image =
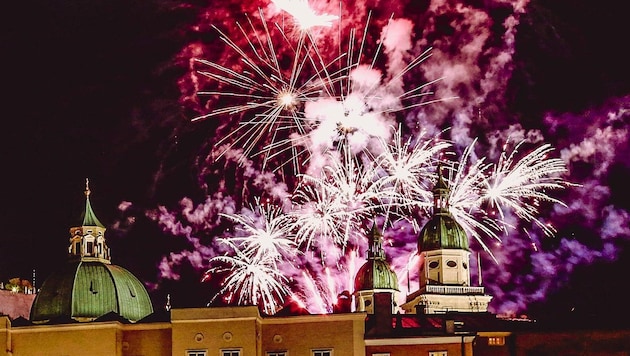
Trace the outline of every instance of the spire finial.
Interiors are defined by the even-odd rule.
[[[90,197],[89,196],[91,192],[89,188],[89,178],[86,178],[85,193],[86,197]]]
[[[442,162],[438,160],[437,171],[437,180],[433,189],[434,201],[434,213],[448,213],[448,205],[449,189],[447,184],[444,179]]]
[[[371,228],[369,234],[369,244],[367,254],[368,252],[368,258],[384,258],[384,252],[382,246],[382,234],[378,228],[375,220],[374,220]]]

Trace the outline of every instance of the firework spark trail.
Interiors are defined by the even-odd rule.
[[[502,219],[504,215],[503,208],[511,209],[523,220],[533,222],[544,231],[547,236],[553,236],[555,232],[552,226],[538,219],[539,211],[538,205],[542,201],[565,206],[564,202],[547,194],[547,192],[562,189],[569,185],[561,176],[568,171],[564,162],[559,158],[547,158],[553,149],[549,144],[541,145],[518,159],[519,148],[527,142],[521,140],[510,153],[503,151],[499,161],[492,169],[485,188],[481,193],[482,200],[490,202],[491,208],[496,207]]]
[[[289,256],[299,252],[296,248],[297,244],[292,238],[291,224],[288,221],[288,216],[282,212],[281,207],[275,206],[269,203],[261,203],[258,197],[248,211],[243,211],[239,214],[220,214],[220,216],[227,218],[236,224],[234,235],[229,240],[239,247],[243,254],[255,260],[261,260],[263,257],[278,261],[285,256]]]
[[[339,222],[346,216],[345,206],[325,188],[316,184],[303,183],[297,190],[293,198],[298,202],[290,214],[294,219],[296,242],[306,250],[316,247],[319,239],[327,238],[338,244],[342,244],[347,239],[343,230],[339,228]]]
[[[434,179],[434,161],[436,157],[450,147],[449,143],[443,140],[425,139],[425,133],[421,132],[417,137],[409,136],[405,141],[403,137],[402,128],[400,124],[395,131],[391,142],[381,140],[382,152],[375,160],[377,174],[383,172],[378,184],[381,190],[393,192],[388,197],[390,203],[385,209],[385,228],[391,221],[389,214],[393,213],[403,218],[411,216],[409,208],[419,208],[425,210],[431,207],[432,197],[430,182]],[[391,209],[402,209],[397,211]]]
[[[506,230],[515,227],[507,218],[507,211],[513,212],[521,221],[534,223],[548,236],[553,236],[555,231],[552,225],[538,219],[540,202],[545,202],[564,206],[564,202],[550,195],[551,192],[561,190],[572,185],[562,177],[568,171],[562,158],[548,158],[553,149],[550,144],[543,144],[519,156],[520,148],[529,142],[522,140],[509,152],[509,143],[504,144],[498,163],[490,163],[484,157],[469,164],[471,154],[474,149],[476,141],[466,148],[456,168],[450,168],[454,172],[449,183],[452,187],[449,201],[453,215],[464,227],[467,232],[476,239],[484,249],[493,257],[492,251],[484,241],[484,237],[501,241],[498,233],[508,234]]]
[[[221,40],[239,56],[246,69],[241,73],[226,66],[202,59],[196,59],[213,71],[199,70],[200,74],[227,86],[218,91],[199,91],[198,94],[225,97],[229,99],[244,99],[246,103],[220,107],[193,119],[195,121],[220,116],[244,115],[253,112],[253,118],[244,120],[239,123],[239,128],[218,141],[219,145],[230,140],[230,146],[243,145],[245,156],[263,154],[266,161],[271,153],[270,149],[276,149],[282,144],[278,142],[278,131],[294,131],[303,135],[308,129],[308,124],[299,112],[299,105],[317,95],[324,88],[313,77],[298,85],[298,77],[302,75],[305,59],[295,58],[287,75],[286,70],[279,62],[272,36],[261,9],[259,13],[263,29],[263,40],[248,17],[249,31],[245,30],[240,24],[236,24],[251,51],[250,55],[227,35],[213,25],[215,29],[221,36]],[[261,152],[254,151],[260,142],[266,142],[267,135],[271,135],[270,147],[263,147]],[[301,45],[290,44],[288,38],[283,35],[288,47],[299,52]],[[247,33],[255,33],[253,40]],[[292,144],[290,138],[287,144]]]
[[[306,286],[306,291],[308,294],[307,298],[312,298],[313,302],[312,303],[316,306],[316,310],[320,313],[326,313],[330,312],[329,307],[328,309],[327,305],[331,305],[325,301],[325,293],[321,293],[321,291],[314,279],[307,272],[303,272],[303,280]]]
[[[361,239],[362,223],[374,213],[372,201],[383,200],[385,192],[379,190],[373,179],[374,170],[356,164],[354,159],[333,158],[330,165],[325,166],[319,176],[301,175],[306,191],[296,193],[299,197],[306,198],[325,199],[311,203],[328,210],[321,212],[319,222],[315,219],[299,219],[303,222],[313,222],[315,226],[301,229],[309,235],[302,235],[297,239],[310,241],[316,236],[311,233],[315,231],[330,232],[328,228],[332,223],[331,228],[338,231],[329,236],[320,236],[324,238],[333,238],[334,243],[343,248],[351,241],[355,241]],[[321,231],[320,227],[324,227],[327,230]],[[309,193],[315,191],[315,195]]]
[[[299,156],[308,157],[313,148],[307,143],[312,129],[325,132],[329,135],[335,132],[325,121],[332,119],[334,126],[341,125],[365,134],[351,136],[355,142],[366,142],[371,137],[378,137],[392,121],[388,114],[428,104],[429,102],[417,99],[430,94],[425,88],[436,81],[420,85],[408,91],[401,91],[402,77],[431,56],[429,48],[386,78],[373,66],[380,53],[381,44],[376,49],[370,64],[360,64],[365,44],[365,38],[360,42],[355,62],[352,52],[355,46],[351,35],[348,52],[341,55],[348,58],[347,65],[331,74],[328,68],[336,59],[328,63],[322,58],[310,31],[317,22],[312,22],[314,12],[303,9],[308,3],[300,2],[302,13],[291,12],[297,22],[311,23],[308,29],[299,33],[296,45],[277,25],[280,36],[291,50],[293,64],[289,74],[285,75],[281,65],[263,11],[258,9],[263,29],[260,36],[248,16],[249,32],[238,23],[236,24],[252,54],[248,53],[227,35],[214,26],[222,41],[237,54],[247,70],[242,73],[223,65],[201,59],[196,60],[215,71],[199,71],[200,74],[225,85],[221,91],[199,91],[199,95],[209,95],[237,99],[247,99],[245,103],[216,108],[209,113],[198,116],[193,121],[228,115],[254,115],[251,119],[243,118],[237,128],[216,143],[230,142],[230,147],[242,144],[246,157],[263,154],[263,168],[270,159],[285,151],[292,152],[290,159],[295,172],[299,172]],[[396,21],[390,18],[389,24],[383,29],[382,38],[387,53],[402,63],[400,52],[408,51],[410,44],[399,49],[395,44],[401,42],[399,34],[392,41],[390,33],[399,33],[396,28],[406,21]],[[330,99],[339,100],[341,107],[327,114],[318,109],[315,118],[308,114],[311,110],[306,109],[306,115],[301,115],[300,109],[301,105]],[[301,85],[298,80],[306,71],[305,63],[311,63],[310,71],[315,73]],[[307,48],[304,41],[304,32],[311,40],[312,46]],[[401,105],[402,100],[415,100],[411,105]],[[277,2],[278,6],[287,11],[286,2]],[[347,92],[335,90],[336,85],[347,88]],[[323,93],[329,93],[320,99],[315,98]],[[311,19],[303,20],[298,14]],[[229,91],[231,86],[238,91]],[[321,15],[328,20],[332,17]],[[315,52],[316,60],[310,52]],[[338,115],[343,111],[347,115]]]
[[[290,294],[287,277],[277,268],[276,260],[268,255],[255,255],[251,256],[240,249],[228,239],[221,239],[221,243],[231,247],[233,255],[223,255],[212,258],[209,262],[213,265],[207,272],[221,274],[227,271],[227,277],[223,280],[221,289],[212,300],[219,296],[227,297],[227,303],[236,301],[237,304],[259,305],[265,312],[274,313],[279,307],[278,300]]]
[[[450,188],[449,203],[450,211],[454,217],[462,226],[470,236],[477,240],[482,248],[492,256],[494,256],[485,239],[499,239],[497,234],[500,230],[502,225],[487,215],[487,213],[481,206],[483,200],[480,195],[482,187],[486,186],[486,181],[487,177],[486,173],[490,164],[485,163],[485,157],[474,162],[470,162],[472,153],[475,148],[476,139],[466,148],[457,163],[452,162],[445,167],[448,171],[446,178]]]

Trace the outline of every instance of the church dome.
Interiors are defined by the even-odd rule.
[[[91,321],[109,313],[113,312],[130,321],[135,322],[154,312],[151,301],[143,284],[130,272],[122,267],[97,261],[82,261],[69,261],[62,269],[55,272],[45,280],[32,306],[30,320],[35,323],[62,320]]]
[[[368,260],[357,272],[354,285],[355,291],[368,290],[383,289],[398,290],[398,282],[396,274],[391,269],[389,265],[386,261],[378,259]]]
[[[382,236],[374,224],[370,234],[370,245],[368,251],[368,257],[366,262],[359,269],[355,277],[354,284],[355,292],[366,290],[386,289],[398,291],[398,281],[397,276],[385,259],[384,252],[382,248]]]
[[[110,251],[105,240],[105,228],[95,215],[91,207],[89,198],[90,192],[88,182],[86,179],[86,203],[81,226],[70,228],[69,260],[64,266],[50,275],[44,282],[31,307],[30,320],[34,323],[43,323],[59,321],[76,321],[83,322],[95,320],[107,314],[114,313],[127,320],[135,322],[153,313],[153,307],[146,288],[133,274],[124,268],[111,264]]]
[[[424,226],[419,235],[418,242],[418,251],[428,251],[440,249],[460,249],[469,250],[468,236],[462,226],[454,220],[454,218],[448,214],[435,214],[428,223]]]

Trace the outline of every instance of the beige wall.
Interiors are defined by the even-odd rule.
[[[12,326],[9,317],[0,315],[0,356],[87,356],[166,356],[170,355],[183,356],[187,350],[207,350],[209,356],[218,356],[221,349],[232,348],[241,350],[243,356],[263,356],[269,351],[288,351],[290,356],[309,356],[313,348],[333,348],[335,356],[370,356],[375,353],[388,353],[392,356],[427,356],[429,351],[447,351],[449,356],[463,355],[473,356],[473,339],[476,343],[475,356],[488,355],[542,356],[549,355],[626,355],[630,349],[630,330],[573,331],[557,332],[482,332],[478,337],[454,335],[373,339],[364,339],[366,313],[355,313],[277,317],[261,317],[255,307],[227,307],[223,308],[196,308],[171,310],[171,322],[160,322],[125,324],[116,321],[79,323],[54,325]],[[500,347],[487,347],[487,337],[505,336],[506,343]]]
[[[288,350],[291,356],[310,356],[312,348],[333,348],[336,355],[365,356],[365,346],[363,338],[365,313],[358,313],[262,318],[255,307],[220,308],[195,308],[171,310],[171,322],[128,324],[116,322],[94,322],[53,325],[42,325],[11,327],[9,318],[1,316],[0,339],[7,347],[0,347],[0,355],[10,355],[3,350],[10,350],[14,356],[50,355],[79,356],[130,356],[149,355],[153,356],[184,355],[187,350],[207,350],[209,355],[219,355],[220,349],[240,349],[243,356],[262,356],[268,351]]]
[[[263,355],[269,351],[287,351],[290,356],[310,356],[312,349],[321,349],[332,348],[335,355],[348,355],[361,356],[365,355],[364,332],[365,313],[349,313],[342,314],[302,316],[267,319],[263,321],[262,347]]]
[[[171,356],[172,340],[170,323],[148,323],[146,324],[123,325],[123,337],[122,344],[123,356]]]
[[[209,355],[218,355],[219,350],[232,348],[241,350],[243,356],[260,356],[269,351],[289,351],[290,356],[310,356],[313,349],[320,348],[333,348],[336,355],[365,356],[365,346],[363,341],[365,313],[358,313],[262,318],[255,307],[226,307],[222,308],[198,308],[171,310],[172,330],[172,342],[173,355],[184,355],[186,350],[208,350]]]
[[[260,317],[256,307],[249,307],[235,308],[225,307],[223,308],[203,308],[175,309],[171,311],[172,334],[172,355],[185,355],[187,350],[208,350],[208,355],[219,355],[218,349],[240,349],[243,356],[252,356],[259,355],[259,339],[255,336],[260,335],[259,327]]]
[[[121,343],[122,333],[117,322],[111,323],[96,323],[76,325],[72,324],[49,326],[36,326],[25,328],[12,328],[11,333],[11,348],[13,356],[31,356],[35,355],[58,356],[109,356],[122,355]]]
[[[10,331],[11,326],[9,318],[6,316],[0,315],[0,355],[3,356],[8,354],[8,350],[10,350]]]
[[[123,324],[116,322],[92,322],[74,324],[16,327],[7,326],[3,328],[0,325],[0,342],[6,347],[0,347],[0,355],[27,356],[41,355],[52,356],[119,356],[167,356],[171,355],[171,328],[169,323]]]

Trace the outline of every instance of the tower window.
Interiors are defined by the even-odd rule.
[[[437,268],[439,266],[439,262],[437,261],[431,261],[429,264],[429,268]]]
[[[86,254],[91,255],[93,254],[93,242],[87,242],[86,247]]]
[[[457,266],[457,263],[455,261],[451,260],[447,261],[447,266],[452,268]]]

